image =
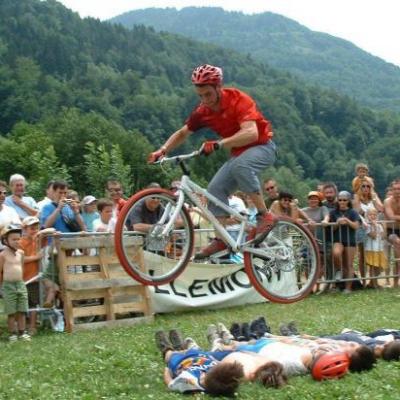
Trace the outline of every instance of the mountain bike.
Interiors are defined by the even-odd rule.
[[[227,245],[229,249],[219,255],[229,252],[243,254],[244,269],[251,283],[260,294],[271,301],[282,303],[291,303],[302,299],[310,293],[319,275],[320,263],[318,247],[311,232],[306,228],[290,218],[278,217],[273,227],[260,235],[255,236],[255,224],[248,221],[248,217],[231,208],[191,180],[185,161],[201,154],[198,150],[191,153],[170,157],[165,157],[156,164],[173,163],[179,165],[183,172],[177,192],[158,188],[145,189],[132,196],[120,211],[115,230],[115,249],[121,264],[128,274],[142,284],[155,286],[169,283],[177,278],[185,269],[193,257],[194,239],[194,229],[188,209],[188,205],[194,205],[211,223],[217,234]],[[241,224],[236,240],[229,234],[226,228],[207,208],[201,200],[200,196],[215,204]],[[141,211],[144,203],[156,211],[153,216],[154,222],[146,232],[133,231],[131,220]],[[138,252],[132,249],[132,242],[139,243],[143,250],[142,256],[138,258]]]

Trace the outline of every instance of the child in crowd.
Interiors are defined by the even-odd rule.
[[[377,209],[369,208],[366,215],[367,219],[367,234],[364,247],[365,251],[365,262],[369,269],[371,278],[379,276],[381,271],[388,268],[388,262],[384,251],[385,235],[385,229],[382,223],[378,222],[378,214]],[[372,279],[367,287],[376,288],[380,288],[376,279]]]
[[[100,217],[93,222],[93,230],[96,232],[105,232],[114,233],[115,229],[116,222],[116,218],[113,217],[113,202],[109,199],[104,198],[98,200],[97,207]]]
[[[372,180],[373,182],[373,180],[369,175],[369,170],[368,166],[364,163],[357,163],[355,167],[355,173],[356,175],[352,181],[352,189],[353,193],[355,193],[359,192],[362,182],[366,177]]]
[[[10,341],[15,341],[19,338],[28,341],[32,338],[25,332],[26,324],[26,319],[25,314],[28,310],[28,293],[23,278],[24,252],[19,248],[19,244],[22,233],[22,229],[21,225],[11,224],[3,228],[1,232],[1,240],[5,248],[0,254],[0,280],[2,275],[3,285],[2,284],[5,312],[8,317],[7,321]]]
[[[97,198],[91,195],[88,195],[83,198],[82,202],[83,210],[81,215],[85,225],[88,232],[92,232],[94,231],[93,226],[93,222],[100,217],[100,216],[97,210]]]
[[[38,218],[33,216],[29,216],[23,219],[22,225],[24,232],[19,244],[24,253],[23,278],[27,288],[28,294],[28,304],[30,309],[37,307],[40,303],[40,291],[39,282],[40,262],[44,255],[44,248],[47,244],[47,240],[44,236],[55,232],[55,228],[48,228],[40,231],[40,223]],[[31,311],[29,314],[29,331],[30,335],[34,335],[36,333],[37,315],[36,311]],[[51,296],[47,290],[45,304],[51,304]]]

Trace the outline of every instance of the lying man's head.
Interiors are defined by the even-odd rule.
[[[390,342],[386,344],[385,345],[382,352],[382,358],[387,361],[399,361],[400,359],[400,340],[395,340],[397,341]]]
[[[233,397],[239,386],[240,382],[244,375],[243,367],[237,362],[231,363],[222,363],[218,364],[211,368],[207,374],[205,374],[202,384],[204,388],[206,393],[216,396],[224,396]]]
[[[376,358],[373,350],[363,344],[362,346],[358,347],[349,355],[350,361],[349,368],[351,372],[360,372],[365,370],[369,370],[373,368],[376,362]]]

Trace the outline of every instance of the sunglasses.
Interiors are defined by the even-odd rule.
[[[371,186],[369,185],[363,185],[360,187],[365,188],[371,188]]]
[[[268,191],[276,188],[274,187],[276,186],[272,186],[270,187],[266,187],[265,190]]]

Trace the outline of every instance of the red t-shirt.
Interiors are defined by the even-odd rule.
[[[246,121],[255,121],[258,129],[258,139],[254,142],[244,146],[232,148],[231,153],[234,156],[238,156],[247,149],[254,146],[267,143],[271,139],[273,135],[271,123],[265,118],[258,109],[254,100],[248,95],[237,89],[231,88],[225,88],[221,90],[220,111],[214,111],[202,104],[198,105],[185,122],[190,131],[196,131],[206,127],[211,129],[224,138],[232,136],[240,130],[240,124]]]

